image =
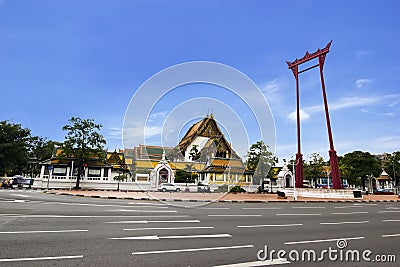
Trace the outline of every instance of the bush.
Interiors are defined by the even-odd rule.
[[[230,192],[236,193],[241,192],[246,192],[246,190],[239,186],[233,186],[230,190]]]

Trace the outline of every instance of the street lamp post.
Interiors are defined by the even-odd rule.
[[[296,177],[295,164],[297,168],[297,166],[299,162],[298,158],[295,162],[295,160],[292,160],[293,176],[293,188],[294,186],[293,194],[294,200],[297,200],[296,184]]]
[[[51,177],[52,179],[53,168],[55,168],[51,165],[49,166],[48,167],[49,173],[47,183],[47,189],[49,189],[49,184]]]
[[[394,184],[397,190],[397,186],[399,185],[398,180],[396,176],[395,169],[395,162],[398,162],[400,165],[400,159],[399,161],[395,161],[395,159],[392,159],[393,175]]]
[[[228,180],[227,187],[227,191],[229,194],[230,184],[230,179],[231,181],[230,176],[231,171],[231,167],[229,164],[228,169],[228,177],[227,181]]]
[[[393,158],[392,162],[393,170],[393,177],[395,184],[396,187],[398,183],[397,182],[395,171],[395,163],[394,165],[395,161]]]

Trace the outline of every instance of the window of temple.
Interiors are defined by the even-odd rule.
[[[100,180],[101,172],[101,168],[89,168],[88,173],[88,180]]]

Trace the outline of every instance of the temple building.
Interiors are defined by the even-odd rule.
[[[117,182],[113,178],[122,174],[128,179],[118,182],[122,190],[154,190],[162,183],[177,183],[177,174],[182,172],[191,179],[179,183],[187,185],[188,181],[193,184],[202,183],[211,185],[214,189],[222,185],[236,185],[245,186],[252,185],[252,172],[248,171],[240,158],[226,138],[212,115],[209,115],[192,125],[176,147],[168,147],[141,145],[123,151],[105,152],[104,158],[94,156],[86,162],[81,171],[80,184],[82,188],[91,189],[115,189]],[[51,158],[41,163],[41,174],[35,181],[34,187],[45,188],[59,188],[74,187],[78,172],[78,159],[72,156],[68,158],[61,158],[62,148],[56,148]]]
[[[141,183],[151,183],[153,188],[164,182],[174,183],[174,174],[178,170],[185,170],[198,176],[197,182],[205,183],[218,186],[226,184],[243,186],[252,184],[252,173],[247,170],[238,154],[234,151],[222,132],[212,114],[211,114],[191,126],[187,132],[176,147],[170,147],[148,146],[141,145],[134,148],[133,159],[133,176],[136,182]]]
[[[128,165],[122,152],[113,151],[115,152],[105,152],[102,157],[95,155],[91,156],[90,158],[82,167],[80,179],[80,183],[87,188],[103,188],[95,185],[101,184],[105,185],[114,183],[114,177],[123,174],[127,177],[127,180],[131,179],[131,173]],[[40,163],[41,165],[41,170],[39,179],[35,179],[35,186],[42,188],[59,188],[75,186],[76,181],[79,169],[78,163],[78,159],[73,156],[66,158],[61,158],[62,148],[55,147],[51,158]]]

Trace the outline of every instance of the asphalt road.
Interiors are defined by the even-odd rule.
[[[225,203],[203,204],[184,202],[168,203],[86,198],[43,194],[39,191],[21,190],[0,190],[0,266],[225,266],[265,266],[283,264],[290,266],[390,266],[399,266],[394,260],[400,261],[400,203]],[[281,255],[287,260],[279,260],[276,251],[281,250]],[[360,262],[351,259],[360,254]],[[377,262],[376,259],[382,259],[393,262]]]

